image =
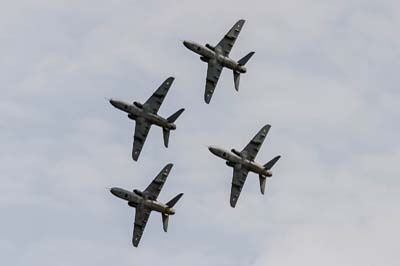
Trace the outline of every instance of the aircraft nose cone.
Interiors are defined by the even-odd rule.
[[[217,152],[217,148],[213,146],[208,146],[209,151],[214,154],[218,153]]]
[[[111,98],[109,100],[110,104],[114,106],[115,108],[116,104],[116,100],[115,100]]]
[[[196,49],[195,48],[195,46],[193,42],[185,40],[186,41],[183,41],[184,46],[190,50]]]
[[[110,189],[109,189],[111,193],[115,196],[117,196],[117,189],[116,188],[112,188]]]

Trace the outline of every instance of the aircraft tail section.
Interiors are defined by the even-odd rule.
[[[172,199],[167,203],[166,204],[169,208],[173,208],[174,206],[179,200],[183,195],[183,193],[181,193],[179,194]]]
[[[175,205],[183,195],[183,193],[180,193],[172,199],[167,203],[165,204],[169,207],[167,208],[173,208]],[[161,213],[162,217],[163,227],[163,229],[166,233],[168,229],[169,218],[169,214]],[[171,213],[174,214],[174,213],[175,212]]]
[[[237,91],[239,90],[240,76],[240,72],[234,70],[233,73],[235,89]],[[238,64],[242,66],[244,66],[250,59],[254,54],[256,52],[251,52],[249,53],[238,61]]]
[[[183,108],[179,110],[169,117],[168,116],[167,120],[169,123],[174,123],[177,119],[184,111],[185,109]]]
[[[247,63],[254,54],[256,52],[251,52],[249,53],[238,61],[238,65],[239,64],[243,66]]]
[[[170,123],[174,123],[177,119],[183,112],[186,109],[182,108],[166,119]],[[168,128],[163,128],[163,133],[164,143],[165,147],[168,147],[170,133],[170,129]],[[175,129],[174,127],[173,129]]]
[[[260,174],[259,177],[260,188],[261,194],[264,194],[265,190],[267,176]],[[270,170],[276,163],[280,158],[281,157],[280,155],[275,157],[264,165],[264,167],[266,170]]]

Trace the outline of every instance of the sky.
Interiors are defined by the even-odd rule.
[[[5,265],[97,265],[216,265],[220,266],[307,265],[396,266],[400,264],[398,245],[400,237],[400,173],[399,108],[400,5],[398,1],[317,0],[279,1],[41,1],[0,1],[0,80],[1,88],[0,113],[0,213],[0,264]],[[151,129],[138,163],[131,159],[134,123],[104,99],[112,97],[143,103],[169,75],[176,78],[158,114],[167,117],[183,106],[186,110],[177,121],[177,130],[171,133],[169,149],[163,148],[162,129],[155,127]],[[229,206],[229,198],[232,169],[206,149],[209,144],[241,150],[264,124],[273,125],[256,159],[263,164],[278,154],[283,156],[273,169],[274,175],[268,182],[265,196],[260,195],[257,175],[250,173],[235,210]],[[210,105],[203,101],[206,66],[197,56],[182,45],[184,39],[215,45],[238,19],[246,19],[246,23],[230,55],[236,61],[252,50],[256,52],[247,65],[248,72],[241,77],[240,91],[236,93],[230,70],[223,71]],[[135,249],[131,244],[134,210],[106,189],[115,186],[130,189],[144,189],[164,166],[170,162],[175,164],[158,199],[165,203],[180,192],[186,193],[176,206],[176,215],[170,218],[168,234],[163,233],[160,214],[151,215],[139,247]]]

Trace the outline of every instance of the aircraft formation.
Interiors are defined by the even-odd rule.
[[[132,104],[116,99],[109,99],[110,104],[116,108],[128,114],[128,118],[135,121],[135,127],[132,154],[132,159],[137,162],[152,124],[163,129],[164,146],[168,149],[170,131],[176,130],[176,121],[186,109],[182,108],[167,118],[161,117],[158,112],[175,78],[169,76],[150,97],[146,102],[142,104],[136,101]],[[271,127],[267,124],[261,128],[258,132],[240,152],[234,149],[228,150],[214,146],[207,147],[211,153],[225,161],[226,165],[233,168],[233,174],[230,197],[230,205],[234,209],[249,172],[258,173],[261,194],[265,193],[266,179],[272,177],[271,169],[281,157],[277,156],[263,165],[254,161]],[[239,20],[225,35],[221,41],[215,46],[208,44],[204,46],[191,41],[183,41],[184,46],[200,56],[200,59],[208,64],[204,97],[204,101],[209,104],[222,71],[224,67],[233,70],[234,86],[237,92],[239,90],[240,74],[248,72],[245,65],[255,53],[251,52],[238,61],[231,59],[229,55],[246,20]],[[161,213],[164,232],[168,229],[169,216],[175,214],[174,206],[184,194],[180,193],[167,203],[160,203],[157,199],[174,164],[170,163],[163,168],[144,191],[136,189],[132,191],[114,187],[109,190],[113,195],[128,202],[128,206],[136,208],[132,241],[133,247],[138,247],[140,241],[151,212],[155,211]]]

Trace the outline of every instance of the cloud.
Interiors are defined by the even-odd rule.
[[[0,63],[2,94],[0,103],[1,165],[0,209],[3,214],[0,247],[4,251],[3,262],[14,265],[49,265],[94,264],[98,265],[160,263],[164,265],[264,265],[268,264],[291,265],[337,264],[348,265],[397,265],[400,259],[394,247],[399,236],[397,204],[399,197],[398,166],[399,152],[398,63],[398,3],[394,1],[301,1],[256,1],[248,2],[211,1],[195,2],[179,1],[139,3],[135,1],[89,2],[50,1],[2,3],[0,10],[0,45],[3,55]],[[178,129],[172,133],[169,149],[163,147],[161,129],[152,128],[138,163],[134,163],[130,157],[134,125],[123,114],[111,107],[104,97],[113,97],[142,102],[170,75],[177,77],[160,111],[161,115],[168,116],[183,106],[187,109],[177,122]],[[130,246],[134,211],[109,193],[106,188],[112,186],[143,189],[165,164],[171,162],[175,165],[159,199],[165,203],[179,192],[186,192],[166,234],[162,231],[160,214],[152,213],[139,249]],[[224,70],[210,105],[203,104],[206,65],[180,43],[183,38],[214,45],[239,17],[248,20],[231,54],[235,60],[252,50],[257,52],[248,65],[249,72],[242,76],[240,92],[235,92],[231,72]],[[241,149],[260,128],[268,122],[273,126],[257,158],[262,164],[279,153],[283,157],[274,168],[274,176],[268,180],[266,196],[260,196],[257,175],[249,174],[237,207],[230,209],[229,198],[232,170],[208,152],[207,145],[215,144],[223,147]]]

